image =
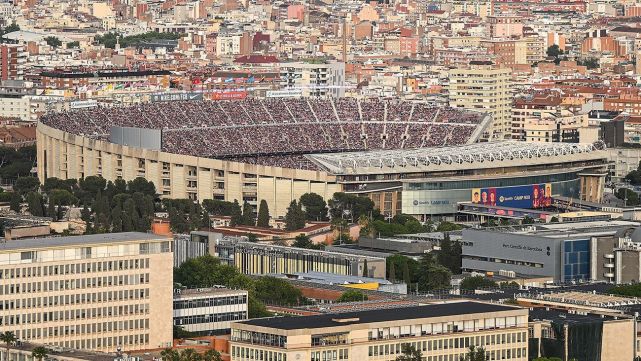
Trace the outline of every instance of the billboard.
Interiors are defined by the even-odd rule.
[[[471,197],[472,203],[496,206],[500,206],[516,208],[540,208],[550,206],[551,202],[552,189],[550,183],[512,187],[490,188],[474,188],[471,192]]]
[[[208,94],[208,97],[212,100],[230,100],[243,99],[247,97],[247,91],[241,90],[225,90],[221,91],[214,91]]]
[[[151,95],[151,101],[154,102],[180,101],[186,101],[203,100],[203,92],[188,92],[174,93],[168,92],[166,93],[157,93]]]

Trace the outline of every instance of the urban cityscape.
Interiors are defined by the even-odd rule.
[[[641,361],[641,0],[0,0],[0,361]]]

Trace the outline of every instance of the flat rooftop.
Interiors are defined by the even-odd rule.
[[[280,317],[256,319],[238,322],[238,324],[243,324],[255,326],[288,330],[311,329],[337,327],[348,325],[374,323],[448,316],[519,310],[520,307],[469,301],[464,301],[411,307],[403,307],[396,309],[392,312],[382,312],[378,310],[373,310],[335,314],[329,314],[301,317]]]
[[[204,297],[211,296],[219,296],[232,295],[245,294],[248,292],[244,290],[237,290],[231,289],[224,287],[214,287],[210,288],[183,289],[174,290],[174,300],[184,298],[194,298],[194,296],[200,296]]]
[[[607,235],[614,234],[623,229],[641,227],[639,222],[620,220],[602,220],[604,221],[571,222],[522,225],[516,226],[503,226],[480,229],[474,229],[474,231],[483,231],[500,232],[551,238],[575,238],[581,236]]]
[[[13,240],[9,240],[0,242],[0,252],[27,249],[32,250],[40,248],[51,248],[75,246],[88,246],[109,243],[119,243],[135,241],[156,240],[169,239],[166,237],[150,233],[136,232],[124,232],[120,233],[110,233],[75,236],[32,238]]]

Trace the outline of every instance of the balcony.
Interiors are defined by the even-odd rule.
[[[614,259],[614,255],[612,254],[604,254],[604,258],[609,259]]]
[[[613,278],[616,276],[612,273],[609,273],[607,272],[603,274],[605,276],[603,277],[609,278]]]
[[[607,268],[613,268],[616,266],[612,263],[604,263],[604,267]]]

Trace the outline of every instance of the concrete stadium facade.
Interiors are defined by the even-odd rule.
[[[188,198],[200,201],[207,199],[238,200],[241,204],[245,200],[255,206],[263,199],[267,201],[272,216],[284,216],[291,201],[308,192],[316,193],[327,199],[343,188],[336,181],[336,177],[323,171],[303,170],[250,164],[214,159],[168,153],[160,151],[120,145],[70,133],[39,123],[37,129],[38,176],[41,182],[50,177],[69,179],[100,175],[107,180],[114,180],[120,178],[129,181],[141,176],[155,184],[158,192],[164,198]]]

